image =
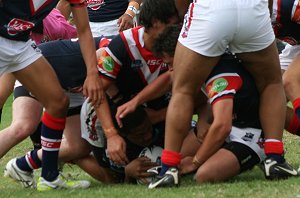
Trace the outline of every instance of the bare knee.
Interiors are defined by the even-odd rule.
[[[288,98],[288,99],[292,100],[296,99],[294,97],[295,93],[295,90],[297,90],[299,85],[300,85],[300,79],[296,76],[291,75],[287,74],[289,75],[285,75],[283,79],[283,84],[285,92]]]
[[[21,141],[23,140],[32,134],[36,129],[37,125],[29,120],[20,120],[20,121],[13,123],[12,123],[11,127],[14,139],[15,137],[17,141]]]
[[[217,180],[217,178],[215,177],[213,172],[206,168],[204,168],[200,167],[195,175],[195,177],[194,177],[197,183],[202,183],[213,182]]]
[[[65,94],[60,95],[62,96],[57,97],[54,99],[49,100],[47,105],[45,105],[46,111],[50,114],[55,117],[64,117],[66,114],[69,104],[69,99],[67,95]]]

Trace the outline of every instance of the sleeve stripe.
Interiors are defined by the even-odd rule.
[[[210,97],[209,101],[211,104],[215,102],[215,100],[225,96],[232,95],[236,94],[236,90],[234,89],[230,89],[232,90],[225,90],[215,95],[211,98]]]
[[[112,79],[116,79],[116,76],[113,75],[101,68],[98,68],[98,70],[101,74],[102,76],[106,76],[112,78]]]
[[[114,60],[115,62],[121,66],[122,66],[122,64],[118,58],[114,55],[108,47],[106,47],[105,50]]]

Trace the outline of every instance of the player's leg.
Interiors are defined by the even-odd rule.
[[[5,74],[1,76],[0,77],[0,110],[0,124],[1,122],[2,109],[7,99],[11,94],[13,90],[15,79],[13,75],[9,74]]]
[[[93,155],[86,155],[88,156],[78,159],[72,161],[76,164],[83,170],[91,176],[97,180],[104,183],[116,183],[117,178],[114,175],[108,168],[101,167]]]
[[[81,138],[81,133],[80,118],[79,114],[67,117],[66,127],[64,131],[64,138],[63,138],[59,154],[59,161],[66,162],[81,158],[86,156],[89,155],[90,151],[89,147],[85,140]]]
[[[18,80],[42,103],[46,110],[42,118],[42,145],[43,149],[42,170],[42,178],[48,181],[54,181],[58,177],[57,158],[62,136],[62,132],[65,126],[65,118],[69,100],[65,94],[58,81],[54,71],[46,60],[42,56],[25,68],[21,70],[17,71],[13,73]]]
[[[260,137],[261,130],[254,129],[250,130],[248,127],[248,131],[234,127],[233,128],[229,137],[232,141],[228,143],[225,143],[223,147],[207,160],[197,171],[195,178],[199,183],[208,182],[214,182],[223,181],[231,178],[243,172],[252,168],[262,160],[265,158],[264,153],[262,148],[258,144]],[[249,137],[246,135],[251,134]]]
[[[244,62],[246,67],[250,72],[254,78],[257,86],[260,92],[260,118],[264,132],[265,136],[265,144],[264,146],[265,152],[268,158],[265,162],[265,173],[267,178],[272,178],[276,177],[280,178],[280,175],[275,176],[271,176],[266,173],[269,173],[268,169],[273,165],[286,163],[283,155],[284,153],[282,138],[286,113],[286,99],[283,87],[280,68],[279,64],[279,60],[276,46],[274,41],[270,46],[264,49],[257,52],[252,52],[240,54],[239,56]],[[297,175],[295,171],[291,169],[291,172],[295,173],[295,177]],[[270,98],[272,98],[272,102],[270,102]],[[290,165],[289,167],[293,169]]]
[[[197,138],[196,129],[192,128],[194,129],[191,129],[187,136],[186,136],[184,140],[180,151],[182,159],[186,157],[187,156],[194,156],[200,146],[201,146],[202,142],[202,141]]]
[[[300,122],[297,116],[297,115],[293,109],[289,107],[287,107],[287,110],[285,124],[285,130],[292,134],[299,136],[300,136]]]
[[[218,151],[212,156],[203,164],[200,167],[197,171],[194,177],[195,179],[198,183],[213,182],[223,181],[228,179],[239,174],[240,170],[240,165],[238,160],[234,154],[230,151],[222,148]]]
[[[300,108],[297,108],[300,106],[300,102],[296,102],[299,101],[300,101],[300,86],[299,88],[300,82],[300,70],[299,66],[300,62],[300,54],[298,54],[289,65],[288,68],[283,75],[283,80],[285,91],[286,94],[288,99],[292,101],[295,108],[295,112],[298,114],[297,112]],[[300,112],[298,117],[300,118]]]
[[[163,179],[163,175],[167,177],[169,174],[172,179],[168,183],[173,182],[175,175],[167,170],[169,169],[176,170],[170,167],[176,167],[179,165],[181,158],[180,151],[183,141],[187,134],[190,128],[190,124],[194,108],[194,99],[199,88],[208,76],[211,71],[218,61],[220,57],[214,57],[214,58],[203,56],[191,50],[179,43],[178,42],[176,49],[174,60],[174,75],[172,92],[172,96],[168,107],[166,120],[165,141],[165,148],[162,154],[162,169],[160,173],[161,177],[149,184],[149,188],[154,188],[160,186],[165,186],[159,181]]]
[[[24,96],[23,97],[19,97],[14,100],[12,106],[12,122],[10,126],[4,129],[0,133],[0,158],[2,158],[12,147],[16,145],[29,136],[34,132],[37,126],[40,121],[41,116],[42,108],[41,104],[36,100],[30,97]]]

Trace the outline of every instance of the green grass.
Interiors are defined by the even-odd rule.
[[[18,184],[8,178],[0,177],[0,197],[30,197],[34,198],[53,197],[59,198],[60,197],[70,198],[83,197],[106,197],[104,198],[113,197],[162,197],[166,198],[171,197],[245,197],[255,197],[259,198],[264,197],[283,197],[300,198],[300,178],[293,178],[282,181],[266,181],[262,172],[256,167],[252,170],[240,175],[225,183],[198,185],[192,180],[192,175],[181,179],[181,186],[178,188],[163,189],[149,190],[144,186],[124,184],[116,185],[106,185],[94,180],[75,166],[72,166],[67,166],[64,170],[64,172],[74,175],[79,179],[86,179],[92,182],[91,188],[84,190],[60,190],[43,193],[40,193],[33,189],[24,189]],[[284,139],[286,151],[286,157],[290,163],[296,167],[298,167],[300,163],[300,138],[285,133]],[[5,156],[0,161],[0,170],[1,176],[8,160],[14,157],[22,155],[31,148],[31,144],[29,140],[26,140],[15,147]],[[9,125],[11,120],[11,104],[12,98],[10,97],[4,108],[4,110],[2,118],[1,129]],[[38,171],[35,173],[37,178],[39,174]]]

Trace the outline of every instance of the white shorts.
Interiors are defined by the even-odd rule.
[[[268,0],[195,0],[190,5],[189,9],[185,17],[185,20],[178,40],[184,46],[200,54],[211,57],[219,56],[224,53],[226,48],[229,47],[230,51],[234,53],[251,52],[261,50],[267,47],[276,39],[272,27],[268,7]]]
[[[110,36],[119,34],[119,28],[117,23],[118,21],[118,19],[115,19],[115,20],[104,22],[89,22],[91,30],[93,37],[104,36]]]
[[[113,20],[105,22],[89,22],[91,30],[93,37],[98,37],[103,35],[104,36],[110,36],[117,35],[119,34],[119,30],[118,19],[114,19],[116,20]],[[133,20],[134,27],[137,26],[137,15]]]
[[[96,147],[104,147],[105,145],[104,140],[104,135],[103,130],[98,119],[97,118],[96,113],[94,108],[91,104],[91,103],[86,102],[89,100],[87,100],[83,103],[80,116],[81,124],[81,137],[91,144],[92,145]]]
[[[0,76],[4,73],[9,73],[17,71],[22,69],[26,67],[35,61],[42,56],[41,52],[37,47],[35,43],[31,40],[29,40],[26,42],[18,41],[7,39],[3,37],[0,37]]]
[[[287,44],[286,46],[279,56],[281,68],[283,70],[287,70],[288,68],[288,67],[296,56],[300,54],[300,45],[291,45]]]
[[[261,129],[249,128],[238,128],[233,126],[230,134],[227,138],[226,141],[227,143],[232,142],[238,142],[247,146],[251,148],[259,157],[261,161],[262,161],[266,158],[263,147],[263,141],[261,137],[261,133],[262,131]]]

